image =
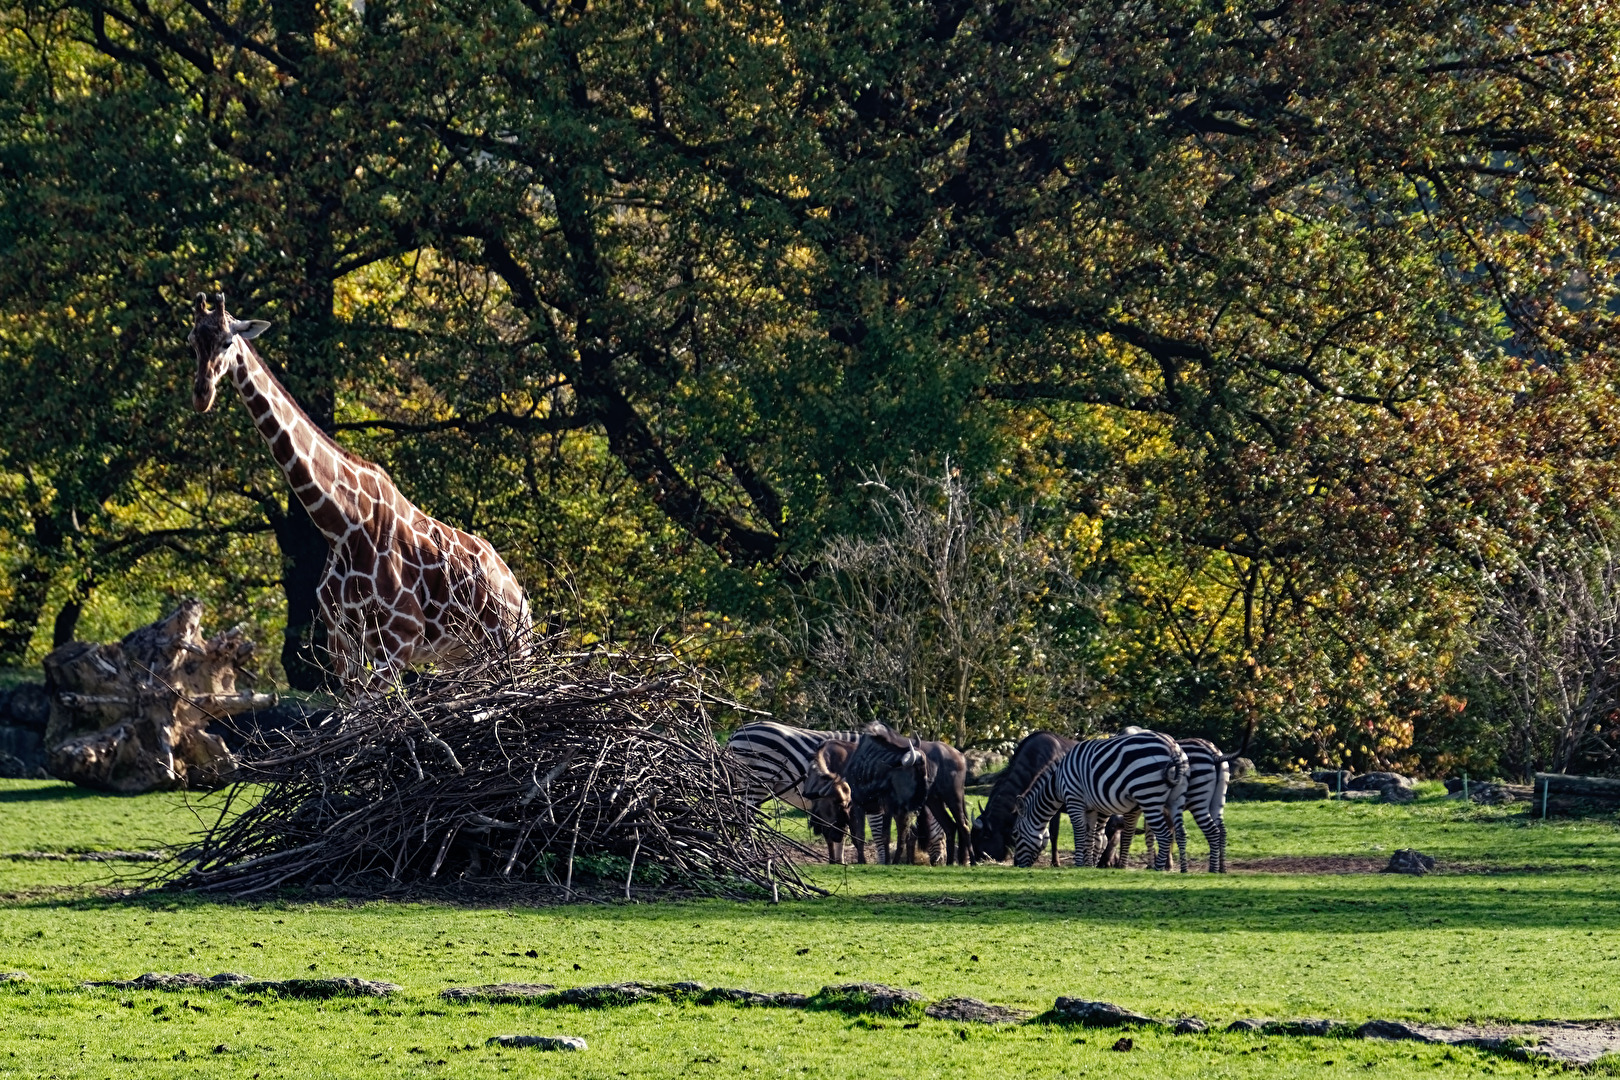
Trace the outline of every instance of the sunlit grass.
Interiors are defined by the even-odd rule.
[[[1230,808],[1234,856],[1375,854],[1411,845],[1458,863],[1507,871],[1429,876],[1234,874],[1226,877],[1038,868],[817,867],[806,870],[831,896],[782,904],[702,902],[511,909],[436,904],[271,902],[228,906],[181,897],[107,898],[88,886],[113,872],[106,864],[0,861],[0,967],[29,973],[21,988],[0,988],[0,1075],[117,1076],[447,1075],[714,1076],[1030,1075],[1291,1076],[1377,1068],[1381,1074],[1523,1072],[1527,1067],[1467,1051],[1349,1041],[1135,1033],[1132,1053],[1109,1051],[1114,1034],[1030,1026],[1004,1031],[935,1022],[870,1029],[829,1014],[666,1005],[597,1012],[445,1004],[436,995],[443,987],[515,980],[571,985],[629,979],[684,980],[765,990],[813,991],[824,984],[865,979],[915,988],[932,999],[961,994],[1040,1011],[1060,994],[1110,1000],[1162,1017],[1192,1012],[1220,1025],[1242,1016],[1458,1019],[1620,1016],[1620,837],[1610,821],[1542,823],[1430,797],[1412,807],[1323,804],[1236,804]],[[0,833],[5,851],[179,844],[195,820],[179,796],[91,797],[39,783],[9,782],[0,788]],[[391,1002],[287,1002],[216,993],[128,993],[80,988],[82,980],[126,979],[145,971],[241,972],[264,977],[352,974],[404,985]],[[582,1056],[484,1048],[491,1034],[584,1034],[593,1048]],[[1531,874],[1506,867],[1596,868]]]

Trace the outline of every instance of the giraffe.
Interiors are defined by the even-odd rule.
[[[219,382],[228,371],[254,423],[295,494],[327,541],[329,552],[318,591],[320,615],[328,630],[335,667],[346,691],[378,689],[401,677],[411,664],[434,661],[452,665],[466,657],[476,640],[520,650],[531,627],[527,595],[490,543],[429,517],[398,490],[384,469],[345,450],[311,421],[249,343],[271,325],[263,320],[237,320],[227,313],[223,293],[214,306],[199,292],[194,325],[188,338],[197,361],[192,403],[200,414],[212,409]]]

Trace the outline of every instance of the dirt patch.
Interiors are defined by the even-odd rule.
[[[1294,873],[1305,874],[1343,874],[1380,873],[1388,864],[1388,857],[1334,856],[1278,856],[1250,859],[1230,859],[1227,865],[1230,872]]]

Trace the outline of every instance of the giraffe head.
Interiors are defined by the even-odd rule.
[[[217,385],[229,366],[231,357],[239,343],[259,336],[271,324],[262,320],[237,320],[226,312],[224,294],[217,294],[217,306],[211,306],[205,293],[197,293],[194,325],[187,339],[198,361],[193,389],[195,409],[199,412],[208,412],[214,403]]]

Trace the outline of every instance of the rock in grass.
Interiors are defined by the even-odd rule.
[[[1268,1021],[1257,1019],[1247,1018],[1234,1021],[1225,1029],[1230,1032],[1246,1032],[1257,1033],[1263,1031]]]
[[[533,1048],[549,1051],[585,1051],[588,1047],[584,1037],[571,1036],[500,1035],[492,1037],[486,1041],[486,1045],[517,1048]]]
[[[993,1024],[1022,1022],[1031,1015],[1028,1011],[990,1004],[970,997],[951,997],[928,1005],[924,1011],[925,1015],[934,1019],[958,1022],[972,1022]]]
[[[110,987],[119,989],[148,990],[229,989],[259,981],[248,975],[227,972],[211,976],[194,973],[170,973],[148,972],[128,981],[85,982],[86,987]]]
[[[537,1003],[545,1007],[574,1006],[584,1008],[604,1008],[625,1006],[648,1000],[677,1000],[700,997],[706,988],[698,982],[657,983],[624,982],[611,984],[602,984],[552,991],[537,998]]]
[[[1413,849],[1401,849],[1394,852],[1383,873],[1397,873],[1421,876],[1434,870],[1437,865],[1436,859]]]
[[[552,984],[505,983],[471,987],[452,987],[441,991],[440,996],[448,1001],[460,1003],[472,1001],[483,1001],[493,1003],[533,1003],[556,989]]]
[[[1174,1024],[1172,1031],[1176,1034],[1193,1034],[1206,1033],[1209,1029],[1209,1025],[1198,1017],[1181,1017]]]
[[[15,983],[28,981],[29,977],[26,973],[17,971],[0,971],[0,984],[11,983]]]
[[[1058,997],[1048,1017],[1054,1021],[1103,1028],[1133,1025],[1158,1024],[1157,1020],[1112,1003],[1065,997]]]
[[[1266,1034],[1322,1037],[1332,1034],[1335,1030],[1347,1026],[1338,1021],[1318,1018],[1307,1018],[1298,1020],[1266,1021],[1260,1029]]]
[[[807,1001],[808,1008],[836,1011],[854,1015],[913,1016],[923,1011],[924,997],[915,991],[891,987],[881,984],[863,982],[825,986]]]
[[[396,984],[350,977],[293,979],[255,984],[243,984],[240,989],[248,991],[272,990],[286,997],[309,998],[319,999],[337,997],[386,997],[402,988]]]
[[[716,987],[705,990],[695,999],[698,1005],[712,1005],[726,1003],[755,1007],[804,1008],[810,1000],[806,995],[786,992],[768,993],[735,988]]]
[[[237,973],[221,973],[211,977],[193,973],[164,973],[150,972],[128,981],[86,982],[85,986],[137,990],[194,990],[233,989],[249,993],[274,992],[286,997],[322,999],[336,997],[385,997],[402,989],[396,984],[353,977],[303,978],[284,980],[263,980]]]

